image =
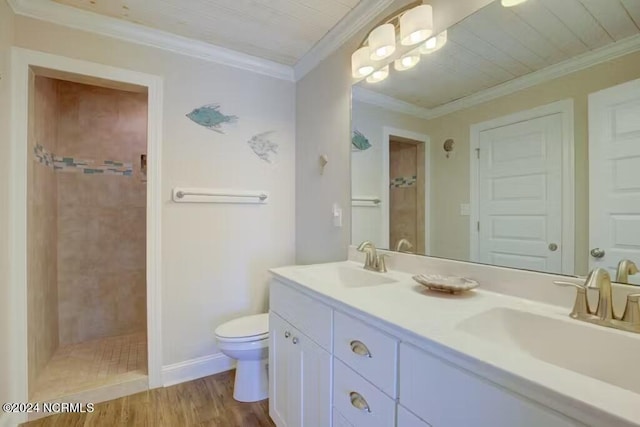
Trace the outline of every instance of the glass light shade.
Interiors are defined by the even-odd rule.
[[[369,35],[368,39],[368,43],[372,60],[381,60],[389,56],[394,53],[396,48],[395,43],[395,28],[393,24],[385,24],[375,28]]]
[[[387,78],[389,74],[389,66],[387,65],[381,69],[374,71],[370,76],[365,79],[369,83],[376,83],[381,81]]]
[[[373,62],[370,57],[370,51],[368,46],[360,48],[353,53],[351,58],[352,64],[352,74],[354,78],[358,78],[365,77],[373,72],[374,70]]]
[[[419,52],[415,50],[411,52],[394,61],[394,68],[398,71],[403,71],[411,68],[415,66],[420,60],[420,56]]]
[[[446,44],[447,40],[447,31],[445,30],[437,35],[430,38],[425,42],[421,45],[419,49],[421,54],[430,54],[442,48]]]
[[[416,44],[424,41],[432,35],[433,31],[433,11],[432,6],[423,4],[409,10],[400,16],[400,34],[401,44],[407,46]]]
[[[528,0],[501,0],[501,3],[503,7],[512,7],[521,4]]]

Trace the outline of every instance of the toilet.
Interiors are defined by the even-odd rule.
[[[237,361],[233,396],[235,400],[242,402],[254,402],[268,398],[268,376],[267,371],[268,353],[269,331],[268,313],[255,315],[246,316],[224,323],[216,328],[215,333],[218,347],[222,353]]]

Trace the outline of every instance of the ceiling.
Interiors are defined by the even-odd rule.
[[[431,109],[558,63],[583,53],[599,48],[640,33],[640,0],[529,0],[523,4],[510,8],[501,7],[500,1],[495,1],[449,29],[447,45],[430,55],[423,55],[419,64],[411,70],[397,72],[392,69],[389,78],[377,84],[359,83],[362,87],[420,107]]]
[[[52,0],[58,3],[128,21],[274,61],[286,65],[293,65],[306,53],[357,4],[360,0]]]

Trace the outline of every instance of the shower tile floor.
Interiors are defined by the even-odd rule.
[[[147,377],[147,347],[146,332],[104,338],[75,344],[60,346],[37,380],[31,402],[41,402],[77,394],[88,390],[114,386],[119,384],[146,381]]]

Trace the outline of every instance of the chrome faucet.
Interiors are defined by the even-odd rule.
[[[629,284],[629,280],[628,276],[636,274],[639,272],[637,265],[633,261],[626,259],[622,259],[618,264],[616,276],[616,282],[620,283]]]
[[[571,286],[577,288],[577,293],[573,308],[570,314],[571,318],[603,326],[619,329],[631,332],[640,333],[640,294],[628,294],[625,310],[622,316],[619,317],[615,315],[613,304],[611,278],[607,270],[601,268],[597,268],[590,272],[584,284],[579,284],[571,282],[559,281],[554,281],[555,284],[562,286]],[[588,302],[587,293],[587,289],[597,289],[599,293],[598,304],[595,311],[591,310]]]
[[[364,241],[358,246],[357,251],[364,252],[366,256],[365,260],[364,269],[379,272],[387,272],[386,265],[384,259],[389,255],[384,254],[378,255],[375,245],[369,241]]]
[[[403,238],[398,241],[398,242],[396,246],[396,251],[399,252],[409,252],[409,250],[413,248],[413,246],[408,239],[404,238]]]

